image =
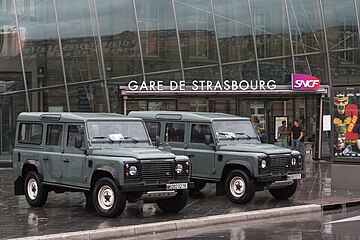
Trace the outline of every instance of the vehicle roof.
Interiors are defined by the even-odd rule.
[[[163,120],[186,121],[194,121],[211,122],[214,120],[249,120],[249,118],[241,117],[229,114],[222,113],[202,112],[191,112],[171,111],[133,111],[129,113],[129,116],[136,117],[138,117],[146,119]]]
[[[83,122],[91,120],[108,120],[131,119],[136,119],[134,118],[123,115],[114,113],[96,113],[74,112],[24,112],[20,113],[17,119],[19,121],[30,121],[35,122],[33,121],[46,122]]]

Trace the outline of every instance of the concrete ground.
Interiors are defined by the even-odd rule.
[[[200,193],[190,197],[188,204],[179,214],[167,214],[158,209],[155,204],[139,202],[134,204],[128,203],[124,212],[119,218],[111,219],[98,216],[96,212],[85,209],[85,196],[81,193],[68,193],[60,194],[50,193],[48,200],[43,208],[31,208],[27,203],[24,196],[13,196],[13,180],[12,169],[0,169],[0,239],[18,238],[79,231],[102,229],[127,226],[138,226],[142,224],[176,222],[192,219],[194,220],[208,218],[230,214],[251,214],[250,211],[263,210],[270,212],[281,211],[282,208],[292,210],[286,207],[307,205],[312,203],[323,205],[327,208],[343,207],[360,203],[360,192],[331,189],[330,164],[323,161],[317,162],[310,160],[310,156],[307,156],[305,163],[306,178],[301,180],[298,190],[295,195],[288,200],[275,200],[268,191],[258,192],[250,203],[243,205],[232,204],[225,196],[215,197],[215,184],[209,184]]]

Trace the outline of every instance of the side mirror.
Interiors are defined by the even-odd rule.
[[[211,136],[208,134],[206,134],[205,137],[205,144],[208,145],[211,143]]]
[[[82,137],[78,136],[76,136],[75,139],[75,147],[79,149],[82,147]]]
[[[155,140],[155,146],[158,147],[160,146],[160,136],[158,135],[156,135]]]

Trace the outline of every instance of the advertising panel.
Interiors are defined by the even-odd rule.
[[[333,94],[333,121],[332,121],[334,128],[334,154],[336,158],[350,158],[359,160],[360,154],[360,141],[359,137],[360,129],[359,113],[360,103],[360,88],[344,88],[342,89],[334,89]]]

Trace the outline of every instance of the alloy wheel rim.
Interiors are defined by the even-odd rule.
[[[29,180],[27,186],[27,190],[28,196],[31,200],[35,200],[37,198],[38,194],[38,185],[35,179],[34,180],[33,178]]]
[[[237,198],[242,197],[245,193],[246,189],[246,185],[244,180],[243,179],[243,178],[237,176],[232,179],[230,183],[230,191],[233,196]]]
[[[101,208],[105,210],[108,210],[112,208],[114,204],[115,200],[114,192],[110,186],[109,186],[106,185],[101,187],[98,193],[98,202]]]

